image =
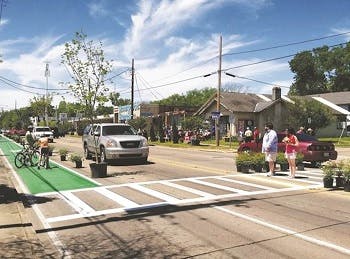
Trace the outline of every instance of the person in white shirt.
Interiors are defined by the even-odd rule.
[[[278,145],[278,139],[276,131],[273,130],[273,124],[271,123],[266,123],[265,126],[265,133],[263,139],[262,148],[262,152],[265,153],[265,159],[269,164],[269,171],[266,176],[270,176],[274,175],[274,168],[277,155]]]

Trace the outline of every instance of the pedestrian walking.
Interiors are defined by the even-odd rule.
[[[253,136],[253,138],[254,142],[258,143],[260,139],[260,133],[258,128],[256,127],[254,127]]]
[[[253,134],[253,132],[249,129],[251,128],[247,127],[245,132],[244,134],[245,138],[245,142],[251,142]]]
[[[295,178],[296,166],[296,161],[295,163],[297,152],[296,150],[299,144],[299,142],[296,136],[295,137],[295,132],[293,128],[289,128],[287,129],[286,130],[286,136],[283,140],[283,144],[284,142],[286,144],[285,151],[285,157],[287,158],[289,165],[290,174],[289,177],[294,178]]]
[[[263,138],[262,151],[265,155],[265,159],[269,164],[269,171],[266,176],[270,176],[274,175],[276,156],[277,158],[277,149],[278,139],[276,131],[273,130],[273,124],[269,122],[265,124],[265,133]]]

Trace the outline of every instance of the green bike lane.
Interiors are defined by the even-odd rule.
[[[69,169],[62,166],[55,162],[49,161],[50,169],[40,168],[39,170],[36,166],[31,166],[19,168],[16,167],[14,161],[16,155],[22,148],[22,146],[3,136],[0,136],[0,149],[2,150],[3,156],[7,159],[9,163],[20,178],[31,194],[36,194],[48,192],[57,192],[61,191],[79,189],[99,186],[97,183]]]

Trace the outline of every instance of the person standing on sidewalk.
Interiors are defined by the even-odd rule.
[[[265,124],[265,133],[263,138],[262,151],[265,155],[265,159],[269,164],[269,171],[266,176],[270,176],[274,175],[275,163],[277,155],[277,151],[278,139],[276,131],[273,130],[273,124],[269,122]]]
[[[295,132],[293,128],[288,128],[286,131],[286,136],[283,140],[283,141],[286,145],[285,151],[285,155],[288,161],[289,164],[290,176],[288,177],[295,178],[296,166],[295,159],[296,161],[296,153],[297,155],[296,149],[299,144],[299,142],[296,136],[295,137]]]

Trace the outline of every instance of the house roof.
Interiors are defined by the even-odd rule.
[[[334,104],[339,105],[350,104],[350,91],[345,91],[343,92],[335,92],[319,94],[310,95],[308,96],[315,97],[320,97]]]
[[[245,93],[231,92],[222,92],[220,96],[221,96],[220,101],[222,107],[233,113],[238,112],[259,112],[274,104],[277,101],[272,101],[272,95],[264,94]],[[216,93],[194,114],[198,115],[202,113],[216,101]],[[280,101],[281,99],[277,100]]]

